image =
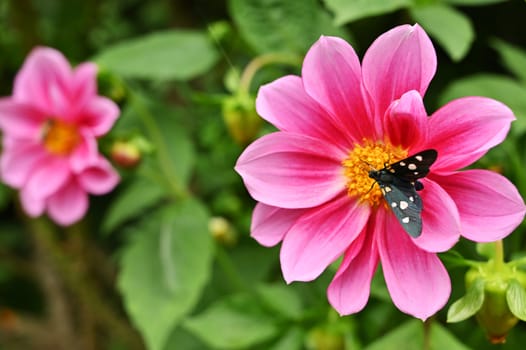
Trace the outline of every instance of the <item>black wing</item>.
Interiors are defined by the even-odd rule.
[[[396,178],[394,178],[392,183],[379,183],[380,188],[387,203],[404,229],[411,237],[416,238],[420,236],[422,231],[422,222],[421,213],[423,209],[423,204],[421,198],[417,193],[414,184],[408,181]]]
[[[436,161],[438,153],[433,149],[429,149],[420,152],[390,165],[386,167],[387,171],[396,177],[402,180],[413,182],[420,178],[425,177],[429,172],[429,168]]]

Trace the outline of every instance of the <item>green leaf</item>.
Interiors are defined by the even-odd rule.
[[[136,218],[142,213],[156,204],[166,195],[164,189],[157,184],[146,179],[137,177],[133,182],[127,184],[124,188],[119,190],[118,194],[111,204],[103,220],[101,228],[103,232],[108,233],[113,231],[128,220]]]
[[[483,304],[484,300],[484,289],[485,283],[482,278],[477,278],[473,283],[467,290],[466,294],[461,298],[454,302],[450,307],[448,311],[447,318],[447,322],[451,323],[458,322],[462,321],[474,315],[479,311]]]
[[[303,349],[303,345],[304,341],[305,333],[301,328],[297,327],[293,327],[287,331],[285,335],[278,340],[275,344],[271,346],[268,350],[299,350]]]
[[[420,350],[424,348],[424,327],[421,321],[415,320],[409,320],[402,325],[396,328],[368,346],[363,350],[397,350],[401,349],[408,350]],[[430,324],[429,343],[428,348],[432,350],[440,350],[444,349],[453,350],[470,350],[453,336],[447,329],[443,328],[440,324],[434,322]]]
[[[512,79],[504,76],[489,74],[477,74],[461,79],[454,82],[446,88],[440,97],[440,103],[445,103],[456,98],[467,96],[483,96],[493,98],[502,102],[512,109],[517,119],[512,125],[512,131],[519,134],[526,131],[526,87],[518,83]]]
[[[282,283],[277,283],[273,285],[261,285],[257,290],[258,294],[261,298],[264,305],[273,311],[283,316],[288,319],[299,319],[303,313],[303,306],[299,297],[290,286],[285,285]]]
[[[229,7],[230,13],[242,36],[251,47],[259,53],[274,52],[284,52],[304,54],[307,50],[322,34],[329,35],[346,36],[343,30],[333,25],[328,14],[323,10],[316,0],[293,1],[285,0],[229,0]]]
[[[410,320],[384,335],[376,341],[367,346],[364,350],[397,350],[401,349],[408,350],[421,350],[423,347],[423,326],[422,322],[415,320]]]
[[[230,350],[248,348],[277,336],[280,330],[273,317],[267,313],[253,296],[246,294],[237,294],[218,301],[213,304],[206,310],[202,313],[185,321],[183,326],[197,337],[214,349],[226,349]]]
[[[445,0],[446,3],[455,4],[453,5],[470,6],[475,6],[479,5],[480,6],[498,3],[507,1],[509,0]]]
[[[137,78],[161,81],[172,80],[189,80],[205,73],[214,65],[218,58],[216,50],[204,32],[187,30],[172,30],[150,34],[121,42],[104,50],[93,60],[103,67],[128,78]]]
[[[521,320],[526,322],[526,292],[525,288],[521,285],[519,281],[514,279],[510,280],[506,295],[508,306],[512,314]]]
[[[412,7],[410,12],[412,16],[446,51],[451,58],[455,61],[459,61],[466,55],[474,40],[475,34],[470,19],[462,13],[451,7],[441,4],[431,4],[429,5]]]
[[[194,307],[210,274],[212,253],[212,242],[207,227],[209,216],[201,203],[190,198],[162,208],[147,218],[129,233],[134,235],[122,254],[121,267],[118,284],[127,311],[136,326],[143,336],[149,350],[159,350],[163,348],[172,331],[186,314]]]
[[[435,321],[431,326],[430,337],[430,350],[441,350],[445,349],[452,350],[472,350],[461,342],[447,329]]]
[[[335,24],[340,25],[367,17],[385,14],[408,6],[411,4],[411,0],[324,0],[326,6],[335,14]]]
[[[524,82],[526,82],[526,51],[525,51],[502,40],[495,39],[491,41],[491,45],[496,49],[504,63],[507,68],[520,79]]]
[[[12,191],[10,191],[8,187],[1,183],[0,184],[0,210],[4,209],[7,205],[9,202],[11,198]]]
[[[186,187],[190,181],[190,178],[193,172],[195,163],[195,153],[194,146],[187,133],[187,128],[180,122],[181,118],[165,106],[160,105],[156,105],[152,108],[152,112],[156,117],[157,126],[159,129],[166,155],[157,148],[157,153],[162,167],[166,167],[170,173],[170,176],[176,177],[178,184]],[[154,145],[160,145],[157,141]]]
[[[165,345],[164,350],[175,350],[179,349],[184,350],[201,350],[206,349],[205,345],[196,338],[182,327],[177,327],[171,334]]]

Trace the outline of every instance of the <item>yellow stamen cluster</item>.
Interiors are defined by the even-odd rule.
[[[372,206],[378,206],[381,202],[382,198],[382,194],[378,186],[374,186],[374,180],[369,177],[369,170],[379,170],[383,168],[387,165],[398,161],[407,157],[407,151],[399,147],[395,147],[391,145],[378,142],[372,142],[368,140],[364,140],[361,144],[356,144],[347,157],[342,162],[344,173],[347,179],[347,190],[350,197],[356,198],[361,202],[367,202]]]
[[[42,131],[42,140],[45,147],[49,152],[55,155],[65,156],[70,154],[80,142],[80,135],[78,129],[75,125],[67,123],[63,121],[54,119],[51,119],[46,122]]]

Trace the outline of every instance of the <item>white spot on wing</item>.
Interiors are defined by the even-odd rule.
[[[385,192],[390,192],[393,190],[388,186],[387,186],[384,188]]]
[[[421,162],[423,159],[424,158],[420,155],[416,155],[418,156],[415,156],[415,159]]]
[[[409,223],[410,219],[409,217],[404,217],[403,219],[402,217],[402,222],[406,224]]]
[[[406,163],[402,161],[398,164],[401,166],[405,166],[406,164]]]
[[[408,202],[404,201],[400,201],[400,207],[403,211],[404,210],[408,207]]]
[[[411,170],[416,170],[417,168],[415,164],[411,163],[408,165],[408,169]]]
[[[392,202],[391,205],[393,208],[397,207],[397,203],[396,202]]]

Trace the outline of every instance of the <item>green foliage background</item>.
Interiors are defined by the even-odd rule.
[[[232,167],[248,140],[273,129],[256,118],[252,105],[258,86],[285,74],[300,74],[302,56],[320,35],[338,35],[351,42],[361,57],[374,38],[397,24],[418,22],[430,34],[438,53],[438,72],[424,101],[430,113],[451,99],[472,94],[497,98],[512,108],[518,118],[505,142],[485,156],[477,166],[501,171],[515,183],[524,197],[526,193],[525,149],[526,113],[526,2],[519,0],[235,0],[223,1],[141,0],[1,0],[0,5],[0,95],[10,95],[14,77],[28,52],[37,44],[58,48],[74,63],[93,59],[101,68],[99,91],[119,102],[123,113],[113,131],[99,143],[106,155],[117,140],[144,144],[141,163],[134,169],[119,168],[123,181],[114,193],[91,199],[90,213],[81,223],[61,230],[45,218],[30,220],[20,212],[15,192],[0,184],[0,349],[148,349],[152,350],[243,349],[293,350],[382,349],[523,349],[526,339],[526,326],[520,322],[511,332],[505,345],[491,345],[473,318],[454,324],[445,323],[447,307],[423,325],[393,307],[381,277],[375,278],[368,307],[356,316],[340,317],[329,306],[324,292],[336,268],[332,267],[314,282],[285,285],[279,270],[279,247],[267,249],[248,237],[253,203]],[[507,259],[525,255],[526,249],[524,224],[504,241]],[[450,303],[465,294],[464,269],[444,258],[454,284]],[[263,66],[248,81],[245,69],[256,57],[277,58],[276,64]],[[467,259],[481,259],[472,242],[461,241],[454,249]]]

